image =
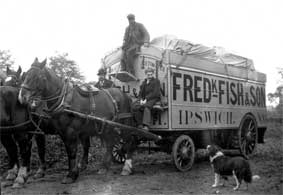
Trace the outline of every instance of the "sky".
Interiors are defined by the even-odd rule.
[[[163,35],[174,35],[181,39],[207,46],[220,46],[238,55],[252,59],[257,70],[267,74],[266,93],[274,92],[278,83],[277,67],[283,68],[283,61],[282,57],[283,51],[283,0],[175,0],[171,1],[166,0],[70,0],[1,0],[0,13],[0,50],[10,50],[16,65],[21,65],[24,70],[28,70],[35,57],[43,60],[59,53],[68,53],[70,58],[78,64],[87,81],[97,81],[97,71],[101,65],[101,59],[110,51],[121,46],[125,29],[128,24],[126,16],[130,13],[135,14],[137,22],[143,23],[149,32],[151,39]]]

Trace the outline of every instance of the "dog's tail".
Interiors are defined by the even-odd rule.
[[[252,177],[252,181],[255,181],[260,179],[260,176],[258,175],[253,175]]]

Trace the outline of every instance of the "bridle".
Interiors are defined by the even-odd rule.
[[[46,97],[32,95],[30,98],[31,101],[35,101],[41,103],[46,103],[47,106],[47,103],[52,101],[57,100],[55,103],[54,102],[50,108],[48,108],[44,109],[45,112],[50,113],[56,112],[59,111],[62,106],[64,102],[67,91],[69,79],[66,79],[63,84],[63,87],[59,87],[53,95]],[[29,86],[24,83],[20,87],[28,91],[29,91],[33,94],[35,93],[32,93],[38,91],[38,90],[30,88]],[[32,66],[30,70],[35,69],[40,70],[40,72],[44,71],[40,68],[35,66]],[[41,73],[42,75],[42,77],[46,77],[45,75]]]

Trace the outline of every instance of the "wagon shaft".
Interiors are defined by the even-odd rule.
[[[135,135],[139,136],[152,140],[156,141],[161,140],[161,136],[157,135],[154,134],[147,131],[130,126],[126,125],[116,122],[108,120],[98,117],[91,115],[89,115],[66,109],[64,109],[64,111],[75,115],[80,117],[85,118],[96,121],[104,122],[113,127],[118,127],[120,131],[122,131],[126,133]]]

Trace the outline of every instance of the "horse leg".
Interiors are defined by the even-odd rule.
[[[75,182],[79,175],[79,171],[76,158],[78,142],[78,138],[76,133],[74,129],[69,127],[63,135],[61,135],[61,137],[65,145],[66,151],[68,156],[69,166],[69,171],[67,175],[64,178],[61,183],[64,184],[69,184]]]
[[[83,156],[79,163],[78,167],[79,167],[81,171],[86,169],[87,167],[88,162],[88,158],[90,143],[90,137],[86,134],[80,134],[79,136],[81,143],[83,146]]]
[[[125,160],[123,168],[121,174],[122,176],[126,176],[132,174],[132,167],[133,169],[132,163],[132,159],[134,152],[135,151],[138,144],[137,145],[137,140],[136,138],[132,136],[128,136],[125,140],[125,145],[123,146],[126,152],[126,160]]]
[[[17,188],[22,187],[27,180],[28,178],[28,173],[30,166],[31,149],[32,143],[31,137],[32,139],[32,137],[29,133],[29,135],[21,133],[22,134],[17,134],[14,136],[17,141],[19,145],[21,158],[22,158],[22,162],[18,173],[17,177],[14,182],[13,188]]]
[[[37,144],[38,153],[40,161],[40,165],[35,175],[34,176],[35,179],[44,177],[46,169],[45,154],[45,144],[46,140],[45,139],[45,135],[35,135],[35,139]]]
[[[114,140],[111,138],[114,137],[109,134],[103,139],[105,144],[106,149],[106,153],[104,154],[102,163],[102,167],[99,169],[98,174],[105,174],[109,169],[111,165],[112,159],[112,152],[114,144]]]
[[[1,142],[5,148],[8,154],[9,160],[9,167],[8,174],[6,178],[6,180],[13,180],[17,177],[18,169],[18,164],[19,166],[17,151],[17,146],[11,134],[4,134],[0,136],[1,138]]]

